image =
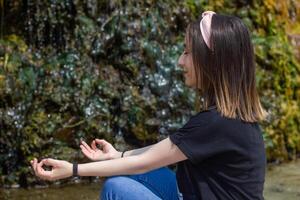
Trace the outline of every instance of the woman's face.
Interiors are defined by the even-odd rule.
[[[185,84],[190,87],[195,88],[196,88],[196,79],[195,70],[193,65],[191,49],[186,37],[185,39],[184,50],[180,57],[179,56],[178,65],[183,68],[185,81]]]

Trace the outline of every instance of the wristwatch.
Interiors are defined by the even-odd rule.
[[[73,177],[77,177],[78,175],[78,163],[73,163]]]

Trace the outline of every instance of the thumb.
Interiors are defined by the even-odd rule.
[[[57,166],[59,162],[60,161],[50,158],[46,158],[48,159],[43,159],[41,162],[46,165],[49,166]]]
[[[105,146],[105,145],[109,145],[110,143],[103,139],[95,139],[95,142],[98,144]]]

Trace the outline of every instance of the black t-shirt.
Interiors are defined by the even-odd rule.
[[[263,139],[261,131],[257,123],[247,123],[237,119],[231,119],[221,116],[214,107],[206,111],[201,112],[192,117],[185,125],[176,132],[169,136],[170,140],[185,154],[188,159],[177,164],[177,170],[176,174],[179,189],[182,194],[184,200],[192,199],[215,200],[233,200],[263,199],[263,189],[265,174],[266,159]]]

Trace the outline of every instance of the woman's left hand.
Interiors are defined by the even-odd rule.
[[[31,162],[31,164],[34,170],[36,176],[41,177],[39,178],[51,181],[52,181],[65,178],[72,176],[72,172],[73,168],[72,164],[66,161],[62,160],[57,160],[49,158],[41,160],[39,163],[35,157]],[[51,168],[51,170],[46,170],[42,167],[44,166],[50,166]]]

